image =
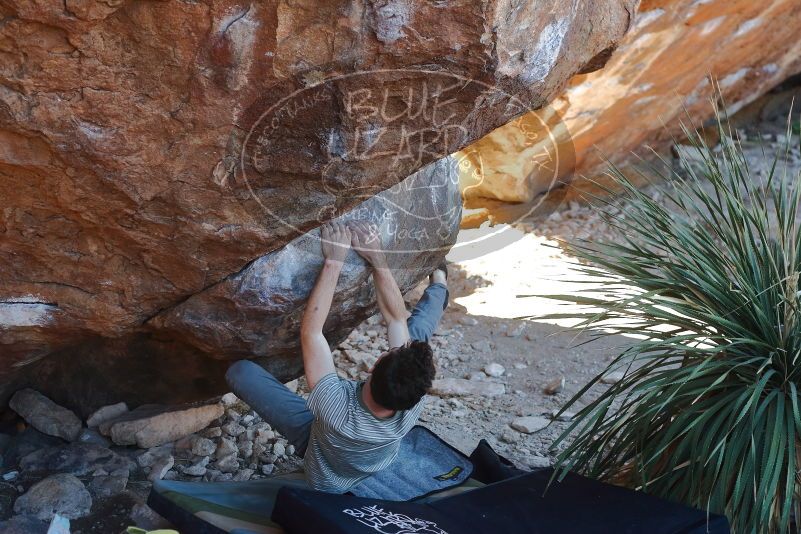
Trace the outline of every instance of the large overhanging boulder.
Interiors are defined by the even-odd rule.
[[[601,71],[573,78],[568,89],[545,110],[531,112],[489,134],[464,151],[464,157],[473,163],[462,176],[469,207],[486,206],[503,218],[504,212],[494,201],[527,203],[546,190],[573,181],[567,196],[575,198],[588,184],[581,176],[602,180],[607,158],[624,166],[648,155],[644,145],[663,151],[673,142],[673,136],[681,136],[679,121],[691,119],[696,126],[704,124],[713,114],[709,99],[715,90],[709,78],[715,79],[730,113],[734,113],[790,76],[801,71],[801,44],[797,37],[801,29],[801,4],[796,0],[769,0],[758,2],[743,0],[643,0],[632,28]],[[573,146],[575,159],[559,169],[559,176],[541,165],[544,139],[553,144],[548,135]],[[480,165],[484,172],[477,176],[471,169]]]
[[[559,94],[573,74],[599,68],[629,26],[637,0],[607,0],[585,3],[550,0],[530,3],[393,1],[206,2],[74,1],[52,3],[12,1],[0,4],[0,193],[0,401],[20,385],[35,382],[80,407],[130,396],[119,388],[120,377],[140,388],[135,400],[185,400],[219,390],[225,361],[202,359],[256,356],[285,377],[298,373],[298,362],[290,364],[298,315],[317,263],[311,256],[269,255],[330,219],[341,215],[435,161],[427,177],[450,179],[453,168],[443,158],[528,109],[539,108]],[[276,285],[268,279],[261,288],[263,300],[247,300],[238,284],[260,274],[298,276],[286,322],[272,332],[252,329]],[[353,273],[343,289],[358,297],[338,301],[329,329],[333,340],[366,315],[369,300],[361,287],[366,275]],[[446,235],[431,233],[401,281],[407,288],[440,260],[456,229]],[[234,335],[221,336],[213,318],[216,302],[221,308],[217,316]],[[191,320],[193,310],[211,314],[206,322]],[[181,382],[166,377],[177,369],[185,373]],[[458,196],[447,194],[448,208],[458,207]],[[75,392],[81,387],[97,389],[88,397]],[[429,220],[428,231],[440,226]]]

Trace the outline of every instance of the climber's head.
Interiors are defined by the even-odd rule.
[[[370,383],[370,389],[374,400],[382,407],[393,410],[405,410],[411,408],[419,402],[431,387],[435,372],[432,349],[426,341],[410,341],[404,345],[390,350],[383,354],[376,362],[371,372]]]

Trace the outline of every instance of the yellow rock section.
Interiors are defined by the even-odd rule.
[[[643,0],[634,24],[603,70],[574,77],[568,89],[549,108],[532,112],[490,133],[461,152],[461,188],[468,208],[465,221],[469,227],[487,217],[487,209],[497,210],[499,201],[529,203],[539,194],[565,182],[581,188],[581,178],[602,174],[606,158],[620,165],[633,161],[646,144],[660,150],[669,145],[686,108],[695,125],[700,125],[713,114],[709,99],[713,91],[708,76],[716,78],[731,114],[801,69],[801,0]],[[566,197],[576,196],[567,188]]]

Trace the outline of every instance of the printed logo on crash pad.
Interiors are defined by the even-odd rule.
[[[457,477],[462,473],[463,469],[462,467],[456,466],[448,472],[434,477],[437,480],[441,481],[445,481],[450,480]]]
[[[416,533],[427,534],[449,534],[434,522],[419,518],[414,518],[373,505],[359,508],[345,509],[341,512],[354,518],[360,523],[369,527],[382,534],[412,534]]]

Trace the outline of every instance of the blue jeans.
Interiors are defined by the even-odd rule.
[[[245,402],[294,446],[297,454],[303,456],[307,447],[311,428],[314,417],[307,407],[305,399],[291,391],[265,369],[250,360],[240,360],[231,365],[226,374],[226,379],[232,391]],[[429,285],[407,320],[410,337],[415,340],[429,341],[438,324],[447,305],[449,296],[446,286],[438,282]]]

